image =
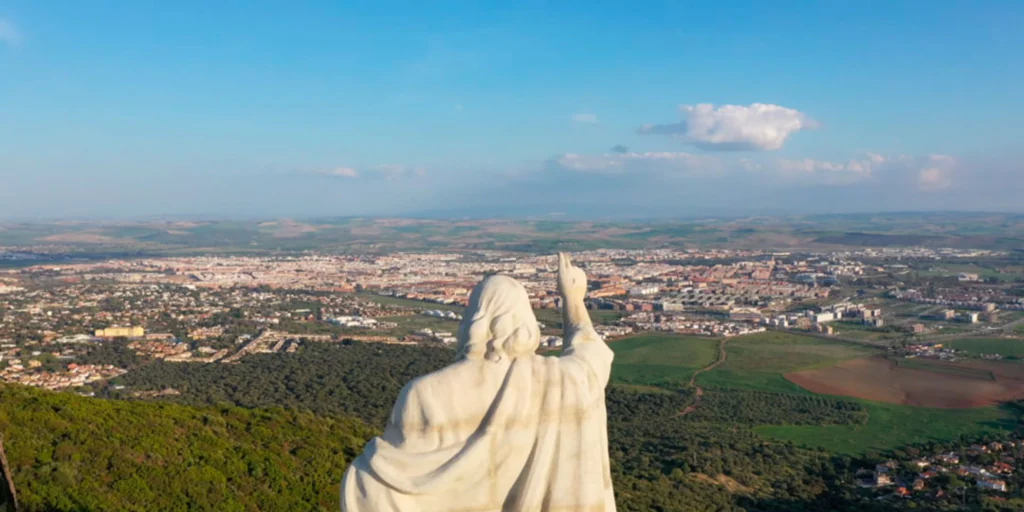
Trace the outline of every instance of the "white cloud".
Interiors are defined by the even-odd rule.
[[[8,20],[0,18],[0,43],[1,43],[11,46],[16,46],[20,44],[22,38],[19,30],[13,23]]]
[[[929,191],[939,190],[947,188],[952,184],[952,174],[958,163],[954,157],[948,155],[932,154],[928,158],[928,162],[931,166],[923,168],[918,171],[917,178],[918,187],[922,190]]]
[[[562,169],[573,171],[612,174],[658,171],[669,172],[712,170],[718,167],[718,160],[712,157],[696,155],[684,152],[625,152],[623,153],[609,153],[597,155],[563,154],[552,160],[553,164]]]
[[[301,174],[310,174],[351,179],[363,179],[372,180],[376,179],[393,180],[402,178],[424,176],[427,171],[421,167],[413,167],[397,164],[383,164],[362,168],[358,170],[352,167],[338,167],[330,169],[296,171]]]
[[[781,159],[777,161],[777,168],[784,173],[804,173],[808,174],[823,173],[846,174],[861,177],[869,177],[876,166],[885,159],[879,155],[870,155],[860,159],[852,159],[846,162],[835,162],[811,159],[793,160]]]
[[[576,113],[571,116],[572,121],[577,123],[584,124],[598,124],[598,118],[597,114],[591,113]]]
[[[957,161],[954,157],[948,155],[936,154],[930,154],[928,157],[929,161],[937,165],[948,166],[952,166],[956,165]]]
[[[426,170],[421,167],[412,167],[399,164],[383,164],[377,166],[371,167],[367,169],[366,175],[390,180],[411,177],[425,176]]]
[[[711,150],[776,150],[782,147],[790,135],[799,131],[816,127],[817,123],[801,112],[793,109],[771,104],[754,103],[748,106],[736,105],[722,105],[717,107],[713,104],[681,105],[680,112],[684,119],[677,123],[644,125],[637,132],[643,134],[660,134],[674,136],[689,144]]]
[[[936,167],[921,169],[918,173],[918,185],[923,190],[937,190],[947,188],[951,185],[951,178],[949,170]]]
[[[958,164],[955,158],[945,155],[931,155],[920,157],[901,155],[889,156],[871,153],[847,160],[744,158],[733,156],[702,155],[685,152],[611,152],[601,154],[562,154],[548,161],[548,169],[580,173],[626,176],[671,176],[675,175],[715,177],[812,185],[849,185],[862,184],[869,187],[911,191],[933,191],[950,187]]]
[[[952,182],[952,175],[957,166],[956,158],[946,155],[933,154],[923,158],[900,155],[890,157],[868,152],[864,157],[842,162],[809,159],[797,160],[780,159],[776,163],[776,167],[783,176],[800,179],[811,179],[832,184],[847,184],[870,180],[874,180],[889,185],[932,191],[949,187]]]
[[[327,172],[326,174],[333,176],[343,177],[350,178],[355,178],[359,176],[359,172],[354,169],[349,167],[338,167]]]

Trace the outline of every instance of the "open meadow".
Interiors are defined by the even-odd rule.
[[[560,310],[544,308],[546,309],[535,309],[534,311],[538,321],[546,325],[546,327],[554,329],[561,329],[562,319]],[[611,324],[623,317],[625,313],[620,311],[608,310],[590,310],[588,313],[594,325]]]
[[[927,277],[956,277],[961,273],[977,274],[979,279],[995,279],[1001,281],[1011,281],[1021,276],[1020,272],[1015,269],[997,269],[990,266],[984,266],[973,264],[938,263],[930,265],[926,270],[917,271],[919,275]]]
[[[801,372],[818,372],[824,376],[842,377],[837,367],[865,365],[874,360],[896,368],[897,376],[914,375],[926,377],[920,391],[927,390],[929,380],[934,380],[955,391],[957,384],[964,388],[961,398],[968,402],[978,397],[971,394],[973,387],[982,386],[981,395],[988,395],[981,403],[961,404],[962,408],[926,407],[881,401],[884,397],[859,398],[828,390],[822,391],[859,406],[867,413],[867,421],[860,424],[827,425],[777,424],[768,417],[754,430],[763,436],[850,455],[863,454],[870,451],[893,449],[915,443],[955,439],[962,435],[975,435],[989,432],[1011,430],[1015,427],[1016,415],[1006,408],[990,404],[1013,397],[1018,367],[1024,373],[1024,365],[979,361],[967,361],[948,373],[939,368],[919,368],[934,363],[914,359],[902,366],[884,358],[882,351],[855,344],[780,332],[766,332],[728,339],[726,362],[697,376],[697,385],[716,392],[706,393],[701,407],[715,408],[714,401],[746,389],[786,395],[816,396],[815,389],[807,389],[787,379],[786,374]],[[622,382],[670,387],[685,383],[684,377],[714,360],[716,340],[697,338],[685,343],[677,335],[643,335],[611,343],[616,352],[613,379]],[[846,384],[855,388],[885,388],[887,381],[871,375],[862,375]],[[1003,395],[994,396],[987,387],[993,387]]]
[[[612,380],[620,383],[671,387],[680,387],[686,384],[694,372],[714,362],[717,356],[720,339],[714,338],[668,334],[644,334],[625,338],[614,342],[609,345],[616,354],[612,370]]]
[[[1002,355],[1005,358],[1013,358],[1015,359],[1024,358],[1024,338],[996,338],[972,337],[958,339],[951,341],[945,343],[945,346],[976,356],[996,354]]]
[[[789,441],[802,446],[819,447],[838,454],[859,455],[872,451],[883,451],[931,441],[952,441],[963,435],[973,436],[999,431],[1010,431],[1016,428],[1017,416],[1005,408],[992,406],[966,409],[944,409],[908,406],[866,400],[852,399],[868,410],[868,422],[862,425],[764,425],[756,427],[755,431],[762,435],[781,440]]]
[[[727,358],[724,363],[712,370],[701,374],[696,381],[699,386],[717,388],[740,388],[779,392],[806,393],[802,388],[786,380],[782,375],[790,372],[827,366],[841,361],[870,356],[879,352],[874,349],[854,344],[781,332],[770,331],[731,339],[727,343]]]
[[[459,326],[459,322],[454,320],[432,317],[421,315],[408,315],[404,316],[379,317],[378,320],[385,322],[393,322],[399,324],[395,328],[377,332],[384,334],[395,336],[407,336],[419,330],[426,329],[430,329],[433,331],[444,331],[455,333]]]
[[[404,307],[420,309],[422,308],[440,310],[461,312],[464,308],[458,305],[450,305],[405,298],[382,295],[374,293],[362,293],[357,294],[362,298],[384,305]]]

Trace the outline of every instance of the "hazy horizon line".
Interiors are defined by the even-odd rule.
[[[492,220],[525,221],[602,222],[658,222],[738,219],[751,218],[824,217],[847,217],[869,215],[927,215],[946,214],[969,215],[1024,215],[1024,211],[990,210],[973,209],[969,210],[873,210],[834,212],[799,212],[781,210],[737,213],[712,213],[680,215],[627,215],[589,216],[557,212],[530,215],[516,214],[498,214],[480,215],[448,213],[442,211],[401,214],[327,215],[323,214],[307,215],[191,214],[144,215],[134,216],[108,216],[0,217],[0,224],[110,223],[198,222],[249,222],[289,220],[311,222],[339,219],[366,219],[379,220],[396,219],[444,221],[485,221]]]

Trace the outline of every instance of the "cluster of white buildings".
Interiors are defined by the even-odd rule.
[[[425,310],[420,314],[430,317],[442,319],[458,321],[462,319],[462,315],[460,315],[453,311],[447,310]]]
[[[23,287],[16,286],[0,283],[0,295],[24,291]]]
[[[54,343],[61,344],[82,344],[93,343],[97,341],[96,337],[86,334],[74,334],[61,337],[54,340]]]
[[[545,347],[550,349],[554,349],[559,348],[563,346],[563,338],[559,336],[544,336],[541,341],[541,347]]]
[[[676,317],[659,318],[655,315],[647,312],[640,312],[630,316],[626,320],[635,325],[637,331],[655,331],[714,336],[723,336],[728,337],[761,332],[767,330],[762,326],[750,323]]]
[[[916,303],[938,305],[942,305],[957,308],[975,310],[986,312],[990,312],[997,309],[1012,310],[1024,310],[1024,299],[1017,298],[1010,301],[1005,301],[998,303],[978,297],[958,297],[954,298],[940,297],[926,297],[921,291],[914,289],[893,290],[892,294],[893,298]]]
[[[812,329],[816,326],[824,326],[832,321],[856,319],[867,325],[878,327],[883,327],[882,311],[880,308],[868,307],[861,304],[852,304],[845,302],[824,307],[819,311],[808,310],[798,313],[791,313],[764,319],[764,323],[772,327]],[[830,329],[819,328],[823,332],[830,332]]]
[[[336,325],[349,328],[358,328],[377,329],[380,323],[377,319],[360,316],[336,316],[329,319],[329,322]]]
[[[653,284],[642,284],[633,287],[628,290],[628,294],[631,296],[647,296],[656,295],[660,290],[660,286]]]
[[[72,363],[67,366],[66,370],[57,372],[37,372],[26,369],[21,362],[13,361],[9,366],[0,371],[0,380],[8,382],[54,390],[82,386],[95,381],[110,379],[125,374],[127,370],[108,365],[81,365]]]
[[[446,331],[435,331],[429,328],[424,328],[413,332],[413,335],[421,337],[446,344],[453,344],[457,342],[457,337],[452,332]]]

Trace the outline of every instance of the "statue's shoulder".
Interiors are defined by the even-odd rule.
[[[451,390],[446,393],[445,388],[451,389],[453,369],[458,363],[453,364],[430,373],[419,376],[407,382],[400,392],[393,409],[391,423],[398,425],[403,425],[408,417],[417,418],[421,417],[423,409],[451,394]]]
[[[460,360],[442,368],[415,378],[407,383],[403,390],[403,394],[414,391],[419,392],[429,392],[438,388],[445,387],[464,379],[466,375],[471,369],[473,362],[466,360]]]

